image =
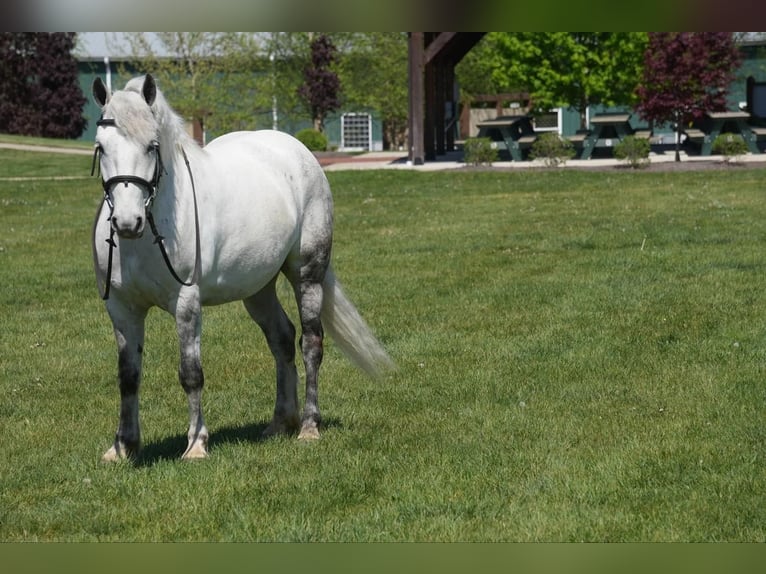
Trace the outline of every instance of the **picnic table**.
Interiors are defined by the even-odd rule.
[[[537,136],[532,125],[531,118],[525,114],[521,116],[500,116],[494,119],[481,122],[476,125],[479,129],[478,137],[485,137],[490,139],[495,149],[504,149],[508,151],[513,161],[522,161],[525,150],[529,149],[536,140]]]
[[[722,132],[740,134],[747,145],[750,153],[761,153],[757,145],[757,140],[766,138],[766,129],[749,125],[751,117],[748,112],[740,111],[728,111],[724,112],[707,112],[703,121],[692,128],[684,130],[687,139],[696,144],[701,144],[700,155],[706,156],[711,154],[714,141]]]
[[[581,147],[580,159],[589,159],[596,147],[611,148],[626,137],[632,135],[638,137],[650,138],[651,134],[650,129],[634,129],[629,122],[631,113],[599,113],[590,119],[591,129],[580,132],[569,138],[577,147]]]

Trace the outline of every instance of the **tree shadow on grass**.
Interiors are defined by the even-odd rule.
[[[138,467],[150,467],[160,462],[170,460],[181,460],[181,456],[187,447],[187,434],[176,434],[144,445],[134,464]],[[263,437],[263,433],[268,426],[269,421],[261,421],[261,422],[225,427],[210,431],[208,447],[211,452],[218,446],[226,444],[249,443],[260,443],[271,439]],[[322,420],[320,431],[344,427],[339,418],[332,418]],[[297,441],[297,433],[293,436]]]

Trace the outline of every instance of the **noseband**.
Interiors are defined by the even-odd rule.
[[[165,172],[160,153],[160,143],[154,139],[149,146],[149,150],[156,154],[155,170],[151,181],[132,175],[118,175],[102,181],[102,186],[104,193],[104,200],[109,207],[110,235],[106,241],[109,245],[106,283],[102,300],[108,300],[110,291],[113,256],[113,250],[116,246],[114,239],[115,230],[111,223],[114,206],[112,195],[115,186],[121,183],[126,187],[131,183],[147,190],[148,194],[145,203],[146,218],[155,238],[154,243],[158,245],[161,253],[168,269],[175,280],[182,285],[190,286],[198,282],[200,270],[200,246],[199,219],[195,185],[189,161],[184,148],[180,148],[185,162],[191,183],[194,203],[196,242],[195,266],[191,278],[188,282],[181,279],[173,268],[164,244],[164,237],[158,233],[151,209],[156,195],[162,173]],[[96,165],[98,161],[100,174],[100,163],[98,159],[101,149],[96,144],[92,163],[91,176],[95,175]],[[108,118],[101,118],[96,122],[96,126],[116,127],[115,119]]]

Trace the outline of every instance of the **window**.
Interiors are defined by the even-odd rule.
[[[559,108],[546,113],[534,117],[532,121],[535,131],[551,131],[561,133],[560,125],[561,109]]]

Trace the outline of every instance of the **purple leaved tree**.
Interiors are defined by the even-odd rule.
[[[324,130],[324,120],[328,114],[338,109],[339,104],[340,81],[337,74],[329,68],[335,60],[337,50],[327,35],[320,35],[311,42],[311,64],[304,69],[304,82],[298,90],[298,94],[305,102],[311,114],[315,129],[321,132]]]
[[[741,56],[731,32],[662,32],[649,34],[649,43],[645,53],[643,77],[637,89],[639,99],[637,110],[644,119],[657,123],[673,123],[676,134],[675,160],[680,162],[680,133],[687,124],[701,118],[706,112],[725,111],[727,90],[734,78],[741,61]]]
[[[2,32],[0,36],[0,132],[33,136],[60,138],[78,138],[85,128],[87,121],[83,116],[83,106],[87,102],[78,81],[77,61],[72,54],[75,43],[76,33],[20,33]]]

